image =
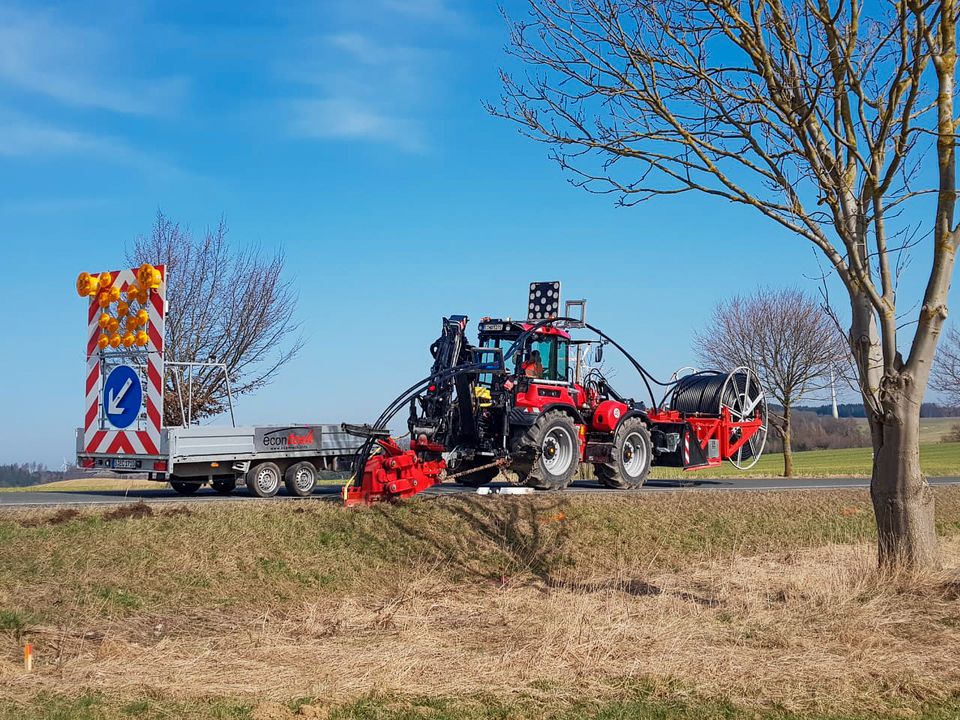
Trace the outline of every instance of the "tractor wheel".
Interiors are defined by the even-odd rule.
[[[289,494],[300,497],[308,497],[312,495],[317,481],[317,471],[312,463],[304,461],[294,464],[287,469],[284,474],[284,483]]]
[[[519,456],[514,462],[512,468],[526,485],[539,489],[554,490],[562,490],[572,482],[579,463],[579,445],[576,425],[570,416],[560,411],[551,411],[541,415],[536,423],[519,435],[513,444],[513,451]]]
[[[465,487],[478,488],[492,481],[498,476],[500,472],[498,466],[477,471],[455,479],[456,483]],[[457,467],[456,472],[462,472],[467,470],[474,466],[488,464],[488,460],[484,459],[482,462],[466,463]]]
[[[235,479],[231,478],[225,479],[218,479],[211,482],[212,489],[219,494],[226,495],[231,493],[235,490],[237,483]]]
[[[171,480],[169,483],[172,489],[177,493],[181,495],[191,495],[197,492],[200,488],[202,483],[198,482],[188,482]]]
[[[253,466],[246,474],[246,484],[251,494],[257,497],[266,498],[276,495],[279,490],[282,480],[282,475],[278,466],[272,462],[264,462]]]
[[[651,467],[652,447],[649,431],[640,417],[630,417],[621,422],[614,436],[612,462],[602,464],[595,464],[595,474],[600,483],[607,487],[621,489],[639,489],[644,483]]]

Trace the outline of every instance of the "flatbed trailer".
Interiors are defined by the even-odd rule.
[[[120,473],[146,473],[149,479],[168,483],[179,492],[189,495],[208,482],[215,490],[226,494],[243,482],[255,496],[266,497],[275,495],[284,484],[288,493],[299,496],[310,496],[321,471],[340,472],[352,470],[350,463],[363,440],[340,430],[340,424],[298,424],[236,427],[210,426],[166,427],[162,429],[157,453],[102,452],[90,453],[84,450],[84,428],[77,429],[77,465],[82,468]]]

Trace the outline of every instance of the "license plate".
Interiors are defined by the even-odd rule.
[[[137,469],[138,465],[138,461],[133,459],[122,459],[118,458],[112,460],[112,467],[115,469]]]

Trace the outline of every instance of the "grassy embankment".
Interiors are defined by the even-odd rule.
[[[350,512],[326,503],[250,504],[10,512],[0,517],[0,719],[228,718],[270,720],[303,716],[342,718],[726,718],[730,720],[908,717],[945,719],[960,716],[960,577],[953,569],[917,578],[879,578],[874,570],[873,523],[865,491],[808,492],[735,494],[698,492],[636,496],[553,495],[530,498],[437,498]],[[960,487],[936,489],[945,568],[960,567]],[[24,676],[19,653],[25,640],[36,647],[36,672]]]

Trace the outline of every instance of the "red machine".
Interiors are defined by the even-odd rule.
[[[765,396],[754,372],[744,366],[730,372],[696,371],[667,382],[656,381],[621,345],[585,320],[585,301],[568,301],[563,317],[559,315],[560,283],[532,283],[526,321],[484,318],[479,325],[479,344],[466,341],[466,316],[445,317],[441,334],[431,347],[434,360],[430,375],[398,397],[372,426],[343,426],[346,431],[367,438],[354,467],[363,468],[360,484],[344,488],[344,501],[349,505],[409,497],[448,479],[474,488],[491,481],[508,466],[523,484],[539,489],[561,490],[572,481],[580,463],[592,463],[598,482],[611,488],[639,488],[654,464],[692,470],[718,466],[726,459],[744,470],[754,464],[762,452],[767,430]],[[596,344],[595,364],[600,365],[606,344],[616,347],[639,373],[650,396],[650,406],[616,392],[599,367],[589,367],[584,350]],[[410,448],[403,450],[385,429],[391,418],[404,407],[409,407]],[[587,330],[587,338],[573,338],[570,330]],[[657,401],[652,385],[664,388],[663,398]]]

